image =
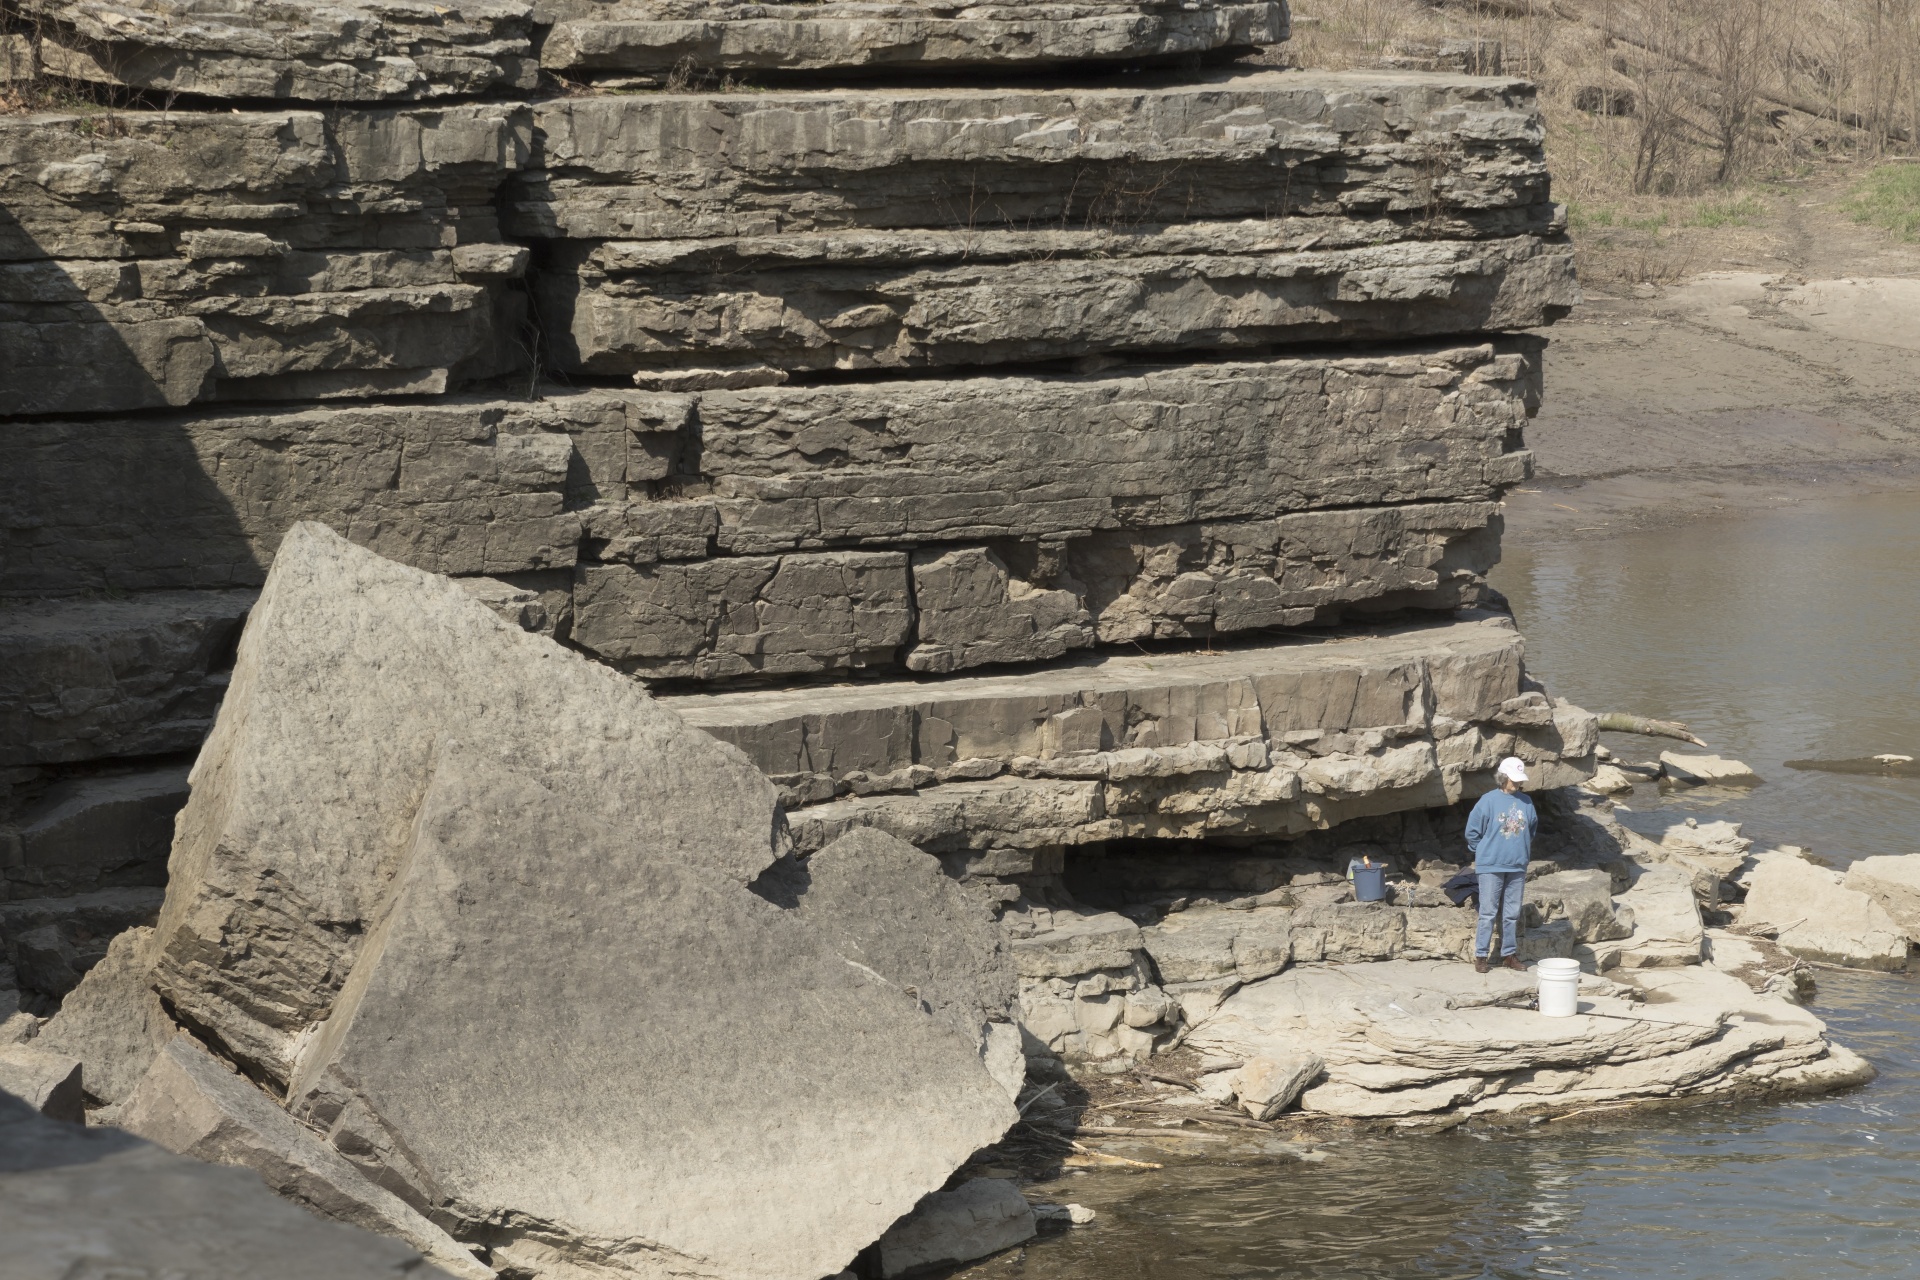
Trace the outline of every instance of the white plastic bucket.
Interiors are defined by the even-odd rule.
[[[1536,966],[1539,1010],[1544,1016],[1555,1017],[1574,1016],[1578,1010],[1577,994],[1581,973],[1579,962],[1573,959],[1550,958],[1538,961]]]

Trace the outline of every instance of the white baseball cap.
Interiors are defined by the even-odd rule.
[[[1501,761],[1497,768],[1497,775],[1502,777],[1509,778],[1518,783],[1524,783],[1529,780],[1523,763],[1518,757],[1509,756]]]

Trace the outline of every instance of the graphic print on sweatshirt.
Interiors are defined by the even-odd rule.
[[[1515,805],[1508,808],[1500,818],[1499,827],[1499,834],[1506,837],[1520,836],[1526,830],[1526,816],[1522,806]]]

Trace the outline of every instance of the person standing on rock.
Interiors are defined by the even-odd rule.
[[[1500,789],[1484,794],[1473,808],[1464,833],[1479,880],[1478,917],[1475,940],[1475,970],[1481,974],[1490,971],[1494,924],[1499,921],[1502,962],[1508,969],[1522,969],[1517,953],[1517,928],[1522,906],[1532,839],[1537,828],[1537,815],[1532,800],[1519,789],[1528,779],[1522,760],[1507,756],[1496,769]]]

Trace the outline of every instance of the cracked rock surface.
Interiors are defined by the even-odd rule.
[[[382,560],[315,525],[297,525],[282,545],[241,649],[232,692],[196,768],[147,979],[181,1017],[285,1097],[288,1112],[462,1243],[487,1249],[496,1266],[592,1265],[626,1274],[655,1274],[645,1256],[670,1256],[683,1274],[800,1277],[833,1272],[1014,1117],[974,1042],[872,971],[848,963],[814,927],[747,888],[779,855],[772,788],[737,752],[691,729],[626,678],[508,625],[452,583]],[[593,1096],[623,1099],[618,1106],[581,1108]]]

